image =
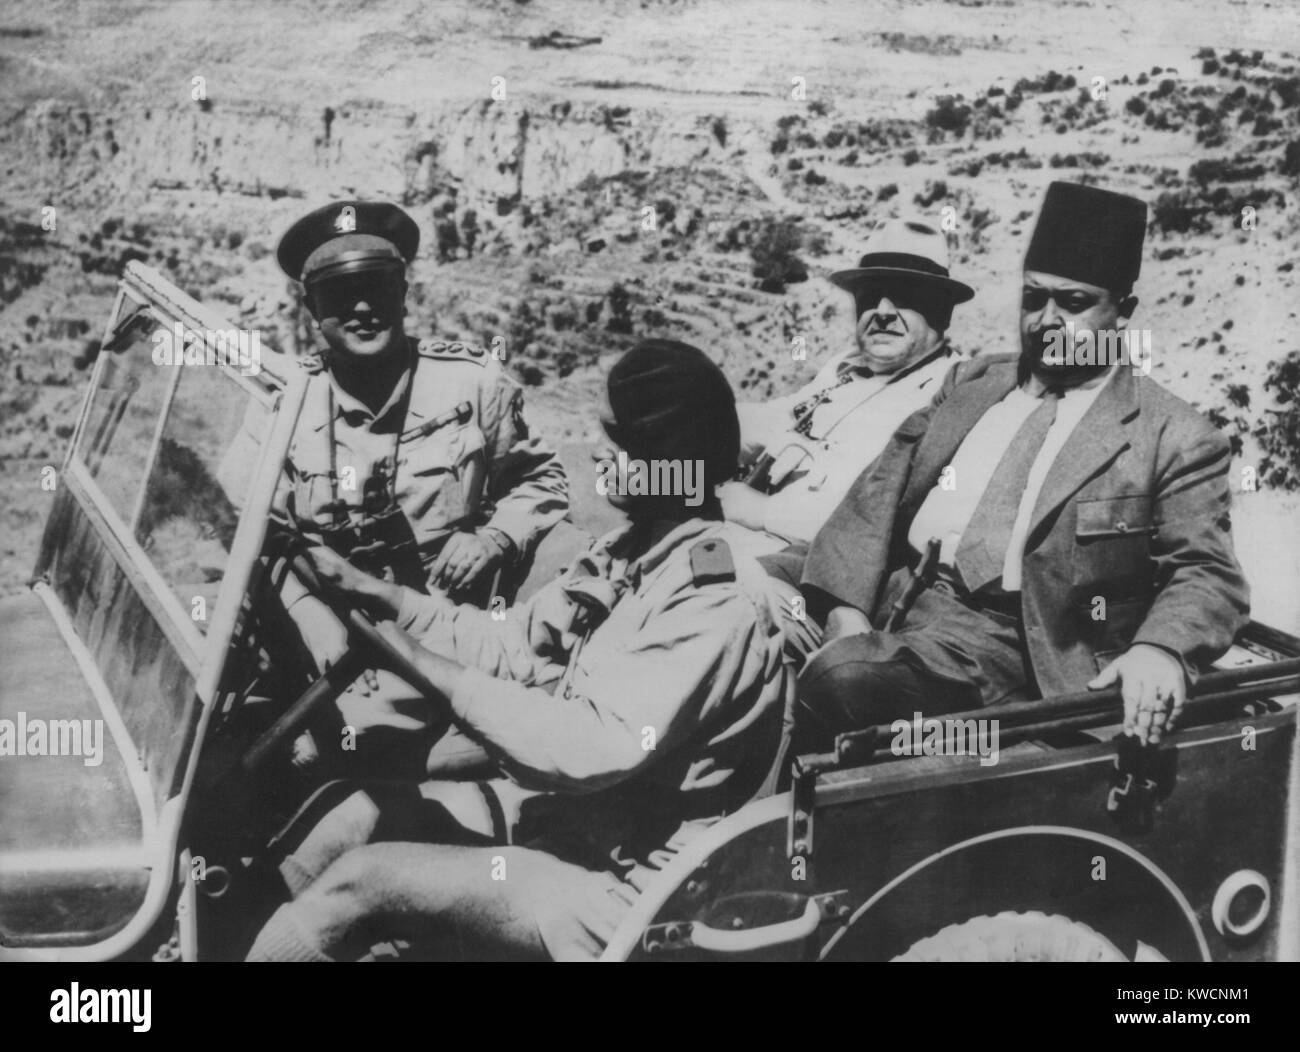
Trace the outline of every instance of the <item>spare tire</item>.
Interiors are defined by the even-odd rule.
[[[992,916],[981,916],[947,926],[935,934],[919,940],[892,960],[904,962],[928,961],[1015,962],[1122,962],[1129,960],[1109,940],[1088,926],[1060,915],[1037,912],[1016,913],[1008,911]]]

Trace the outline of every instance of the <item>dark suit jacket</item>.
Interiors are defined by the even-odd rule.
[[[1199,413],[1149,379],[1124,368],[1103,389],[1052,466],[1033,513],[1023,563],[1022,608],[1030,661],[1043,695],[1081,690],[1107,662],[1136,642],[1154,644],[1179,655],[1190,678],[1224,652],[1248,618],[1249,590],[1232,548],[1229,512],[1229,443]],[[905,420],[880,456],[864,472],[813,542],[801,582],[813,609],[845,604],[876,615],[884,584],[894,569],[915,559],[905,540],[913,517],[975,422],[1017,385],[1017,355],[982,356],[953,368],[931,405]],[[1096,596],[1105,599],[1105,619],[1094,619]]]

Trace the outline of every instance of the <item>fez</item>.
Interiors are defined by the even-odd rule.
[[[294,280],[310,283],[342,275],[374,270],[401,269],[415,258],[419,244],[419,228],[409,215],[395,205],[381,202],[345,201],[324,206],[297,220],[282,237],[277,250],[277,259],[282,270]]]
[[[1095,187],[1057,181],[1048,187],[1024,262],[1024,268],[1078,281],[1120,293],[1129,292],[1139,276],[1147,218],[1147,207],[1141,200]]]

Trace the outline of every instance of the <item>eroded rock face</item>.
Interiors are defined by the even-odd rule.
[[[586,180],[612,178],[631,169],[680,167],[725,152],[702,119],[609,106],[484,101],[450,111],[433,105],[424,114],[385,104],[285,108],[245,100],[193,106],[102,110],[50,100],[29,106],[13,135],[14,152],[27,160],[33,182],[62,182],[71,174],[87,192],[97,186],[123,200],[155,190],[313,198],[351,192],[415,203],[428,200],[449,183],[458,189],[460,205],[503,215],[520,202],[563,194]]]

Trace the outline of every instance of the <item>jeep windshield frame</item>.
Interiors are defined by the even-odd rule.
[[[177,885],[176,862],[181,823],[197,760],[245,598],[255,579],[278,481],[305,393],[307,374],[292,358],[263,348],[257,370],[212,347],[215,338],[236,329],[217,313],[182,292],[152,269],[132,261],[123,276],[60,474],[33,582],[80,671],[126,773],[139,815],[139,843],[85,844],[27,817],[47,857],[60,859],[47,877],[51,888],[69,885],[68,872],[98,867],[96,852],[123,860],[109,882],[121,885],[118,897],[82,911],[69,907],[66,925],[6,934],[10,953],[64,959],[107,959],[130,953],[157,924]],[[196,360],[187,365],[159,362],[160,333],[198,333]],[[19,864],[12,875],[35,889],[43,878]],[[195,522],[211,514],[220,520],[212,535],[200,535]],[[198,548],[211,558],[201,567],[192,553]],[[77,904],[75,878],[66,897]]]

